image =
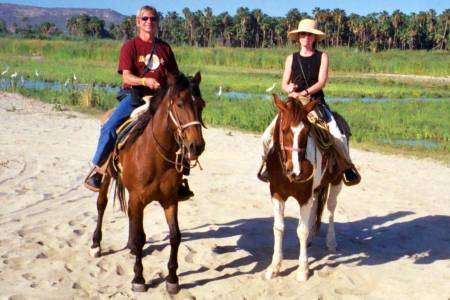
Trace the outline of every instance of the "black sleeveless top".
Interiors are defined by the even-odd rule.
[[[316,50],[313,55],[309,57],[305,57],[301,56],[299,52],[293,53],[293,57],[292,61],[290,82],[296,84],[300,88],[299,92],[300,91],[304,90],[318,82],[318,79],[321,62],[322,52]],[[322,90],[321,90],[316,93],[310,96],[314,99],[319,98],[324,99],[324,94]]]

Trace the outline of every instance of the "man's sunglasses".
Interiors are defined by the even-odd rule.
[[[150,20],[152,22],[156,22],[158,21],[158,17],[156,16],[143,16],[145,17],[141,17],[141,20],[145,22],[146,21]]]

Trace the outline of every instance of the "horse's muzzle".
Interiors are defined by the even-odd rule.
[[[204,151],[205,147],[205,143],[203,139],[199,142],[192,142],[186,146],[187,150],[188,159],[191,160],[197,159],[202,153]]]

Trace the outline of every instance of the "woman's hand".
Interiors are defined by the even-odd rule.
[[[297,89],[297,85],[293,83],[289,83],[287,86],[287,90],[289,94],[293,93]]]
[[[304,90],[300,92],[292,92],[288,94],[288,97],[297,98],[300,96],[303,97],[308,97],[309,95],[309,93],[305,90]]]
[[[300,95],[302,93],[296,92],[291,92],[288,94],[288,98],[289,97],[297,99]]]
[[[306,89],[302,91],[299,93],[300,96],[307,97],[309,96],[309,94]]]

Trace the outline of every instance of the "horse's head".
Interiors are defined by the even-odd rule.
[[[309,129],[310,124],[307,119],[307,113],[314,108],[317,103],[315,102],[310,102],[304,107],[299,100],[292,98],[288,98],[286,102],[282,101],[276,94],[273,94],[274,102],[279,111],[279,131],[274,136],[278,138],[277,144],[279,144],[282,163],[285,174],[291,181],[295,181],[300,175],[302,169],[301,165],[301,161],[304,157]]]
[[[203,151],[205,147],[205,142],[202,135],[202,128],[203,124],[202,117],[202,111],[205,106],[205,102],[202,98],[199,86],[201,79],[201,75],[198,71],[193,77],[187,77],[182,73],[175,75],[167,74],[168,80],[168,92],[170,99],[168,111],[171,120],[170,124],[177,133],[177,141],[186,151],[186,158],[190,160],[196,159]]]

